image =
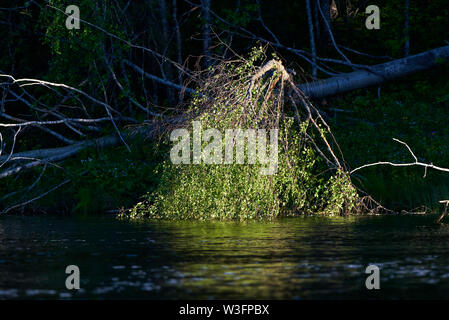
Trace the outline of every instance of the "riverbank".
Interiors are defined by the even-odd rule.
[[[317,102],[317,107],[325,112],[348,165],[353,168],[366,163],[384,161],[407,162],[411,156],[404,147],[394,142],[391,138],[398,138],[408,143],[422,161],[449,167],[449,127],[445,124],[449,118],[449,83],[445,78],[449,67],[434,71],[425,77],[421,75],[383,85],[379,96],[377,88],[363,89],[343,96]],[[132,152],[128,152],[125,146],[101,149],[88,148],[78,156],[62,162],[62,169],[48,164],[44,177],[40,179],[41,169],[32,169],[18,176],[4,179],[0,187],[2,209],[22,203],[28,199],[39,197],[66,179],[70,182],[23,207],[19,207],[9,213],[33,212],[38,213],[90,214],[123,208],[130,208],[154,191],[159,179],[155,171],[156,166],[167,156],[169,149],[158,149],[150,139],[136,139],[130,146]],[[437,202],[449,198],[449,180],[446,174],[428,170],[425,179],[423,168],[393,168],[385,166],[365,169],[356,173],[352,178],[354,183],[386,207],[397,212],[417,210],[440,211],[441,207]],[[26,193],[15,193],[25,189]]]

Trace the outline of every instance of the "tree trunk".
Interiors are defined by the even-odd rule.
[[[319,20],[320,15],[318,11],[319,11],[317,7],[318,2],[316,0],[312,1],[312,2],[314,21],[315,32],[316,40],[319,42],[321,38],[320,33],[320,23],[319,25],[320,18]]]
[[[172,2],[173,6],[173,19],[176,38],[177,61],[177,63],[181,65],[183,64],[182,57],[182,44],[181,35],[178,18],[177,15],[177,0],[173,0]],[[178,84],[182,86],[182,71],[178,69]]]
[[[324,46],[331,46],[332,44],[331,36],[329,30],[327,26],[331,27],[330,6],[330,0],[319,0],[318,5],[319,5],[324,16],[324,17],[319,14],[322,19],[323,19],[321,34],[321,45]]]
[[[334,4],[336,4],[338,15],[338,17],[344,18],[343,19],[346,23],[348,18],[347,13],[347,0],[339,0]]]
[[[409,25],[409,0],[405,0],[405,4],[404,21],[404,35],[405,39],[404,46],[404,56],[406,57],[410,55],[410,44]]]
[[[449,45],[438,48],[415,55],[370,67],[371,71],[365,70],[361,70],[337,76],[321,81],[308,84],[302,84],[298,86],[309,98],[320,98],[362,88],[381,84],[382,82],[405,76],[420,71],[425,70],[438,65],[443,61],[449,61]]]
[[[315,38],[314,36],[312,12],[310,2],[310,0],[306,0],[306,7],[308,24],[310,40],[311,49],[312,57],[312,75],[314,80],[316,80],[317,76],[316,57]]]
[[[204,63],[204,67],[206,68],[211,65],[210,64],[211,60],[210,59],[211,56],[210,51],[210,29],[211,23],[210,12],[211,0],[201,0],[202,8],[202,14],[203,22],[202,26],[203,34],[203,47]]]
[[[162,33],[162,40],[161,51],[165,53],[163,54],[168,56],[169,43],[170,39],[169,32],[169,27],[167,19],[167,13],[166,0],[159,0],[159,8],[161,21]],[[163,77],[167,80],[171,80],[173,73],[172,66],[170,63],[166,64],[165,61],[161,61],[161,65]],[[168,99],[170,105],[175,105],[175,93],[171,88],[167,88]]]
[[[42,149],[27,151],[14,154],[14,157],[24,157],[36,159],[37,160],[26,163],[0,172],[0,179],[14,175],[24,170],[39,166],[40,166],[44,163],[61,161],[73,157],[88,147],[105,148],[112,147],[120,144],[121,140],[117,134],[112,134],[104,137],[88,140],[67,146],[54,148]],[[124,139],[128,141],[140,136],[150,137],[160,129],[161,123],[155,122],[150,124],[127,130],[121,133]],[[165,120],[165,123],[175,124],[184,120],[180,117],[173,117],[173,118]],[[7,160],[8,156],[0,156],[0,163]]]

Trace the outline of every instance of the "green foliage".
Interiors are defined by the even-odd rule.
[[[99,47],[101,34],[88,27],[82,26],[80,30],[73,29],[68,31],[65,24],[67,17],[64,13],[67,6],[71,4],[63,0],[52,0],[49,4],[63,11],[47,10],[41,12],[37,26],[46,25],[45,34],[47,35],[43,39],[43,44],[48,45],[52,53],[52,58],[50,62],[49,74],[52,80],[66,83],[70,85],[79,84],[87,74],[89,67],[91,67],[97,56],[103,56]],[[95,3],[91,1],[82,1],[78,4],[81,14],[93,13],[95,9]],[[97,22],[101,23],[99,18]],[[82,55],[83,59],[79,59]]]
[[[278,172],[273,176],[260,175],[260,166],[247,164],[215,165],[174,165],[169,161],[164,162],[159,169],[162,173],[161,181],[154,194],[149,194],[147,201],[139,203],[133,210],[130,217],[135,217],[142,214],[152,218],[179,219],[198,219],[202,220],[217,219],[223,220],[234,219],[251,219],[268,217],[272,218],[277,216],[282,212],[294,210],[306,210],[309,192],[318,184],[310,172],[317,158],[310,148],[301,148],[299,139],[290,137],[290,157],[296,150],[301,152],[295,156],[288,166],[285,153],[280,151]],[[284,132],[292,130],[292,126],[286,126]],[[286,138],[281,136],[281,140]]]
[[[222,15],[225,20],[230,22],[234,25],[244,27],[246,27],[257,13],[258,6],[257,3],[250,2],[246,1],[242,1],[238,9],[229,9],[229,6],[222,9],[223,14]],[[226,28],[228,26],[224,25],[222,26]],[[219,23],[221,21],[216,21]]]
[[[309,127],[308,121],[304,121],[300,127],[290,118],[280,114],[278,168],[275,175],[263,175],[259,172],[260,164],[234,164],[222,165],[198,164],[192,165],[182,164],[174,165],[168,158],[156,170],[161,179],[154,193],[150,193],[129,212],[122,215],[123,217],[138,218],[145,217],[159,219],[238,220],[273,218],[283,215],[293,215],[309,213],[340,214],[343,209],[353,210],[358,197],[347,175],[339,173],[329,178],[319,174],[324,169],[322,162],[305,138],[305,133]],[[276,114],[272,112],[275,100],[268,99],[268,103],[264,104],[259,101],[255,103],[260,109],[251,114],[242,103],[225,105],[218,96],[205,111],[203,103],[206,98],[202,97],[192,101],[191,110],[198,115],[195,119],[201,122],[203,131],[208,128],[216,128],[222,132],[226,129],[253,129],[276,118]],[[247,92],[248,86],[242,85],[264,52],[260,49],[255,49],[248,60],[240,64],[227,66],[226,70],[220,70],[217,77],[227,77],[237,79],[228,87],[220,87],[221,97],[239,97],[238,92]],[[278,77],[274,71],[271,79]]]
[[[338,173],[330,178],[327,183],[324,189],[323,196],[324,194],[324,199],[328,199],[324,211],[325,212],[331,215],[335,215],[341,213],[342,211],[346,213],[351,213],[356,207],[358,196],[356,189],[354,188],[350,179],[348,175],[339,171]]]
[[[49,7],[45,10],[41,10],[35,28],[37,32],[41,32],[46,35],[40,38],[41,44],[50,49],[50,55],[48,62],[48,70],[43,79],[55,82],[67,84],[82,90],[95,97],[103,97],[107,92],[109,103],[119,106],[129,104],[128,96],[131,92],[130,77],[122,71],[120,61],[129,55],[129,46],[116,38],[127,39],[126,28],[116,19],[120,19],[114,13],[118,4],[110,0],[99,2],[84,0],[76,4],[80,10],[81,19],[86,20],[80,22],[80,29],[67,29],[65,8],[74,3],[64,0],[50,0],[50,5],[56,9]],[[55,104],[55,94],[48,91],[42,94],[42,100],[48,104]],[[104,110],[86,105],[84,107],[93,116],[100,116],[104,115]],[[114,76],[123,88],[116,88],[116,82],[112,83],[110,70],[114,70]],[[65,102],[78,104],[76,97]],[[110,38],[107,33],[115,36]]]

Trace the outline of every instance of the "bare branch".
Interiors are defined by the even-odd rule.
[[[192,89],[173,83],[150,74],[146,72],[141,68],[125,58],[124,63],[131,67],[136,71],[147,78],[155,81],[167,86],[174,88],[178,90],[187,92],[191,94],[197,93],[196,92],[196,91]],[[158,114],[154,114],[153,112],[153,115],[157,116],[161,116]]]
[[[320,4],[320,1],[316,1],[317,5],[317,7],[322,17],[327,29],[333,45],[338,53],[342,56],[347,63],[351,63],[351,62],[344,54],[339,48],[336,42],[332,31],[328,21],[327,20],[324,14]]]
[[[272,31],[268,28],[264,22],[263,18],[262,17],[261,9],[261,5],[259,0],[256,0],[258,13],[258,19],[261,24],[264,28],[271,36],[275,41],[277,44],[281,44],[280,43],[278,39]]]
[[[0,123],[0,127],[21,127],[35,125],[53,125],[62,124],[68,122],[92,123],[104,122],[105,121],[110,121],[110,118],[103,118],[92,119],[72,118],[68,118],[60,120],[46,121],[32,121],[24,122],[16,124],[10,124]],[[120,118],[115,118],[115,120],[122,119]]]
[[[361,169],[374,166],[383,165],[388,165],[396,167],[421,166],[425,168],[425,172],[424,177],[426,177],[427,170],[428,168],[444,172],[449,172],[449,169],[433,165],[433,163],[428,164],[420,162],[415,155],[411,149],[405,142],[401,141],[398,139],[394,138],[393,140],[406,146],[406,147],[411,154],[412,156],[415,160],[414,162],[406,163],[395,163],[387,161],[382,161],[374,163],[366,164],[350,171],[350,175],[351,174]]]
[[[10,211],[17,208],[22,207],[43,197],[47,195],[53,191],[66,184],[72,181],[70,180],[72,179],[68,179],[66,180],[65,180],[61,183],[55,186],[49,190],[34,198],[26,201],[22,203],[17,204],[6,209],[1,212],[1,214],[5,214]]]

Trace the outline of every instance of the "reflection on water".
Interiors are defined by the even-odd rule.
[[[434,216],[398,216],[342,218],[308,217],[286,219],[270,222],[227,223],[189,222],[160,222],[130,223],[116,220],[112,217],[70,218],[42,217],[5,217],[0,217],[0,298],[63,298],[179,299],[236,299],[254,298],[259,299],[365,298],[449,298],[449,230],[447,226],[434,224]],[[65,267],[72,264],[79,266],[81,273],[81,290],[75,292],[65,289]],[[381,289],[369,291],[365,287],[365,267],[370,264],[377,264],[381,270]]]

